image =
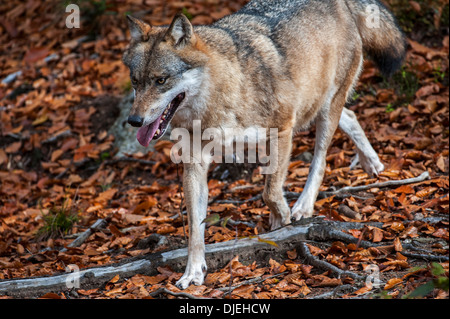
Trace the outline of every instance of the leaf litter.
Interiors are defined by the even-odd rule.
[[[141,3],[112,1],[106,12],[93,12],[97,23],[89,26],[90,35],[83,29],[66,29],[56,1],[34,1],[29,2],[9,1],[1,4],[0,34],[3,53],[0,58],[0,181],[0,280],[54,275],[65,271],[66,264],[75,264],[82,268],[111,264],[134,256],[186,246],[186,229],[176,167],[168,156],[172,143],[164,140],[154,147],[159,151],[132,155],[137,161],[106,164],[114,155],[114,137],[107,132],[118,114],[117,103],[130,89],[128,72],[120,61],[128,36],[124,14],[149,9]],[[349,169],[355,150],[348,138],[338,130],[328,151],[326,173],[321,190],[415,177],[427,170],[432,178],[423,182],[386,189],[373,189],[342,200],[335,196],[317,201],[315,213],[337,221],[380,222],[382,226],[346,231],[353,237],[376,244],[367,248],[342,242],[307,243],[313,255],[341,269],[366,274],[372,265],[377,266],[382,284],[379,288],[363,285],[354,290],[341,292],[336,289],[353,283],[349,278],[337,278],[328,272],[306,264],[295,249],[269,260],[242,264],[237,256],[221,269],[208,273],[203,285],[190,287],[183,292],[195,297],[225,298],[310,298],[332,292],[335,298],[403,298],[422,285],[437,280],[429,263],[408,253],[413,246],[420,255],[424,250],[438,256],[448,256],[449,160],[448,22],[445,30],[441,17],[448,8],[448,1],[433,1],[433,15],[420,1],[399,5],[397,0],[388,2],[407,31],[409,47],[405,66],[390,80],[383,79],[370,61],[366,63],[350,107],[354,110],[370,141],[387,169],[374,180],[359,168]],[[245,167],[223,179],[213,175],[218,166],[211,169],[209,214],[207,218],[206,244],[248,237],[256,238],[268,230],[269,210],[258,196],[265,182],[257,168]],[[136,275],[130,278],[117,276],[101,287],[76,291],[76,298],[178,298],[179,289],[173,286],[182,274],[161,266],[155,276]],[[144,17],[156,25],[169,24],[172,18],[181,8],[190,15],[194,24],[210,23],[240,8],[246,1],[186,1],[152,1],[152,11]],[[285,186],[287,192],[301,192],[305,184],[314,143],[314,129],[295,135],[293,142],[293,156]],[[47,236],[39,235],[54,212],[63,209],[71,224]],[[447,277],[447,290],[437,285],[422,297],[433,298],[448,298],[448,260],[439,263],[442,271],[439,276]],[[94,230],[78,248],[67,246],[78,236],[90,228],[99,218],[108,220],[108,227]],[[422,19],[433,19],[430,25],[419,22],[423,32],[408,24],[403,17],[411,14]],[[154,233],[169,239],[163,245],[145,245],[145,239]],[[74,298],[73,294],[63,292],[34,296],[53,299]],[[355,212],[356,220],[341,213],[341,203]],[[154,165],[140,165],[139,160],[153,161]]]

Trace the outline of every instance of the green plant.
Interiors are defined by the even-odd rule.
[[[433,71],[434,80],[436,83],[441,82],[441,83],[445,80],[446,76],[446,72],[441,70],[440,66],[439,66],[434,70]]]
[[[193,16],[192,14],[188,12],[188,10],[184,7],[183,6],[182,13],[190,20],[192,20]]]
[[[394,111],[395,109],[395,108],[392,103],[389,103],[386,107],[386,113],[389,113]]]
[[[41,212],[43,216],[44,225],[38,230],[37,235],[39,240],[43,240],[51,238],[61,237],[69,232],[72,228],[74,224],[78,219],[76,215],[71,213],[71,209],[67,206],[67,200],[64,200],[61,206],[54,206],[50,208],[48,213],[44,215],[41,209]]]
[[[418,287],[410,293],[403,298],[424,298],[429,294],[435,289],[442,289],[448,292],[449,290],[449,279],[447,274],[446,276],[446,272],[444,269],[439,263],[433,262],[430,267],[428,267],[431,274],[433,278],[426,283]],[[418,270],[417,268],[412,270]]]
[[[405,32],[409,33],[419,29],[427,35],[430,36],[438,32],[436,24],[436,20],[439,20],[441,27],[448,27],[448,1],[438,0],[417,0],[414,2],[418,5],[412,6],[409,0],[388,0],[389,4],[400,25]]]
[[[411,69],[409,65],[405,65],[389,79],[384,78],[382,87],[387,88],[395,88],[396,93],[399,98],[397,105],[407,104],[412,102],[414,98],[416,93],[420,86],[419,80],[414,72],[408,71]]]

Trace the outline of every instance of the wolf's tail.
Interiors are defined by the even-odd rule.
[[[401,67],[405,57],[407,44],[405,37],[398,25],[395,18],[383,4],[377,0],[345,0],[358,27],[363,43],[364,48],[380,70],[382,74],[388,77]]]

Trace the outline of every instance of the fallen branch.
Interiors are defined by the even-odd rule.
[[[364,191],[375,188],[395,187],[403,185],[421,182],[426,180],[430,178],[430,174],[426,171],[419,176],[412,178],[405,179],[399,180],[393,180],[384,182],[374,183],[366,185],[354,186],[349,186],[339,189],[335,191],[327,191],[322,193],[328,197],[335,195],[341,195],[343,194]]]
[[[69,129],[62,132],[56,134],[48,138],[42,142],[43,145],[48,144],[54,143],[61,139],[72,135],[72,133],[70,129]]]
[[[419,254],[406,252],[402,251],[401,254],[407,257],[418,259],[421,259],[431,261],[436,261],[440,262],[449,261],[449,256],[442,256],[427,254]]]
[[[78,247],[83,243],[87,240],[86,239],[90,237],[92,233],[106,226],[107,222],[107,220],[103,219],[98,219],[97,221],[84,232],[68,245],[66,246],[70,248]],[[60,251],[64,252],[67,251],[67,248],[64,248]]]
[[[338,208],[338,212],[342,215],[343,215],[352,219],[359,220],[361,220],[361,215],[353,210],[351,208],[344,204],[341,204]]]

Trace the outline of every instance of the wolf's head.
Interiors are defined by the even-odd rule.
[[[138,141],[144,146],[148,146],[152,139],[156,140],[163,136],[170,123],[178,110],[191,107],[199,93],[204,76],[204,66],[207,60],[207,56],[200,48],[198,39],[189,20],[181,14],[175,17],[169,27],[154,27],[138,19],[128,16],[131,38],[130,45],[124,54],[123,61],[130,70],[131,81],[135,94],[135,100],[129,116],[128,121],[132,126],[140,127],[137,134]]]

